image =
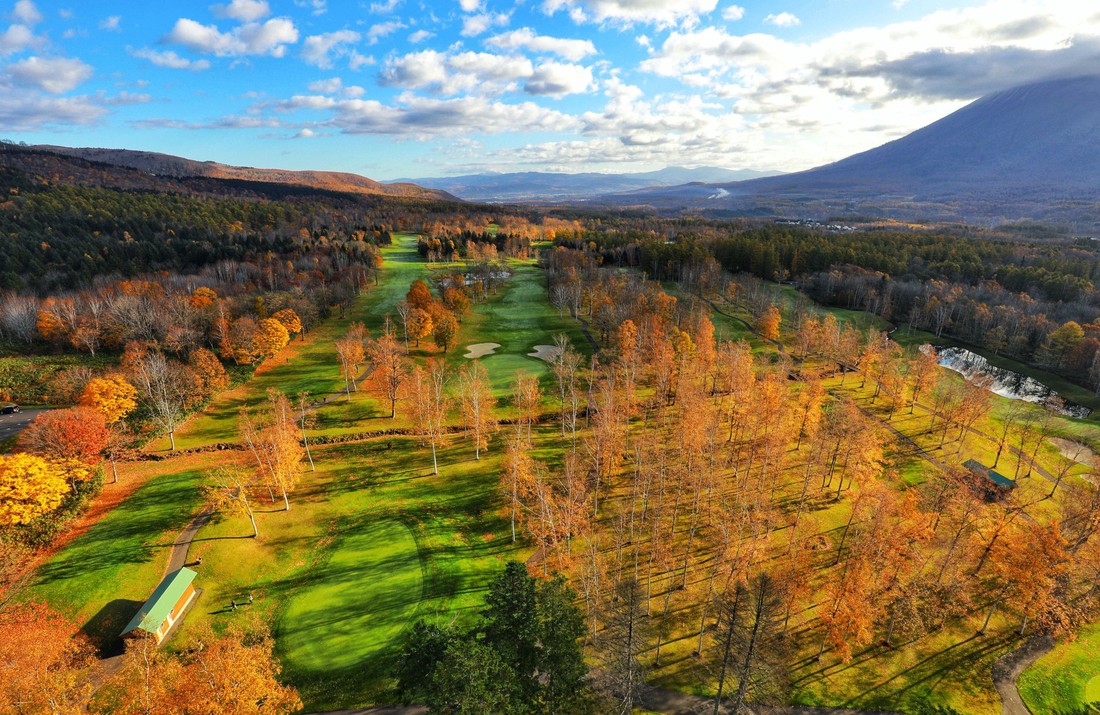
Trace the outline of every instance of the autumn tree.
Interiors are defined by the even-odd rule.
[[[532,426],[538,419],[541,410],[542,400],[542,395],[538,377],[523,370],[517,370],[514,377],[512,393],[512,398],[517,414],[517,428],[524,432],[526,441],[530,446]]]
[[[239,431],[253,458],[259,483],[266,485],[272,497],[277,490],[284,499],[284,510],[290,509],[288,494],[296,485],[304,449],[297,437],[298,429],[291,405],[285,394],[270,388],[266,407],[254,414],[243,408],[238,425]]]
[[[265,360],[273,356],[288,344],[290,335],[286,327],[278,319],[268,318],[259,321],[257,325],[254,340],[256,351],[260,360]]]
[[[254,627],[250,633],[232,624],[223,635],[216,635],[210,630],[200,630],[183,654],[184,670],[175,698],[189,715],[204,713],[290,713],[302,710],[302,703],[295,689],[280,682],[281,666],[274,653],[274,640],[265,630]]]
[[[432,335],[435,327],[433,321],[431,313],[426,310],[418,308],[411,308],[407,319],[405,322],[407,332],[407,336],[412,338],[415,342],[417,348],[420,344],[420,340]]]
[[[247,472],[236,467],[224,466],[215,469],[208,474],[208,484],[203,488],[206,500],[214,510],[233,515],[247,516],[250,520],[253,530],[253,539],[259,536],[257,523],[249,499],[249,490],[252,485],[252,480]]]
[[[445,438],[445,420],[449,405],[449,399],[445,389],[447,378],[445,365],[442,361],[430,360],[426,368],[418,366],[414,369],[410,383],[411,392],[414,403],[414,415],[421,444],[428,442],[432,450],[433,464],[433,474],[439,476],[437,450]]]
[[[303,326],[300,316],[291,308],[285,308],[278,311],[271,316],[272,319],[280,323],[291,337],[297,334],[303,333]]]
[[[118,373],[112,373],[101,377],[94,378],[88,382],[80,396],[78,401],[80,405],[93,408],[100,413],[107,425],[112,425],[126,418],[137,406],[137,389],[128,382],[124,376]]]
[[[344,336],[336,340],[335,344],[337,356],[345,382],[345,386],[347,398],[350,402],[351,391],[355,383],[355,371],[366,356],[364,341],[365,332],[359,323],[360,330],[356,330],[356,325]]]
[[[79,406],[72,408],[44,412],[35,418],[19,435],[17,443],[20,450],[47,457],[77,460],[90,464],[97,464],[108,444],[109,434],[103,414],[92,407]]]
[[[447,310],[443,309],[435,312],[432,318],[433,327],[432,330],[432,337],[436,345],[446,353],[453,344],[457,336],[458,326],[454,314]]]
[[[188,398],[188,389],[189,377],[187,371],[176,363],[170,363],[161,353],[149,353],[134,372],[133,381],[148,409],[151,419],[168,434],[172,452],[176,449],[174,433],[184,414]]]
[[[188,357],[188,366],[191,371],[195,388],[196,401],[200,402],[208,399],[229,386],[230,378],[222,363],[212,351],[202,347],[192,350]]]
[[[216,635],[208,628],[200,629],[179,654],[171,654],[157,648],[155,640],[150,637],[133,639],[128,642],[122,669],[107,682],[113,713],[124,715],[207,715],[211,713],[233,713],[242,715],[297,712],[303,707],[295,689],[278,682],[282,669],[274,655],[274,643],[267,631],[254,625],[249,632],[237,625],[231,625],[223,635]]]
[[[473,436],[475,447],[475,459],[480,460],[480,451],[487,446],[492,433],[497,425],[497,421],[493,413],[496,404],[487,370],[481,362],[476,360],[471,362],[460,372],[458,382],[460,407],[468,430]]]
[[[379,337],[368,342],[366,346],[366,355],[370,365],[370,377],[391,405],[391,420],[396,414],[396,402],[403,397],[410,373],[408,364],[403,351],[391,330],[387,330]]]
[[[756,328],[763,338],[770,341],[778,341],[780,334],[779,330],[782,317],[778,307],[771,305],[760,315],[756,323]]]
[[[411,284],[405,300],[411,308],[426,311],[430,310],[435,301],[432,295],[429,287],[425,281],[421,279],[416,279]]]
[[[94,660],[92,648],[77,626],[41,603],[27,602],[11,606],[0,612],[0,715],[19,715],[37,713],[52,713],[58,715],[80,715],[85,712],[92,689],[89,678]]]
[[[39,517],[54,511],[70,491],[72,483],[90,478],[91,474],[87,468],[71,460],[52,460],[28,453],[18,453],[0,456],[0,527],[30,523]]]
[[[531,482],[533,478],[534,464],[529,451],[529,446],[525,444],[518,431],[509,440],[502,462],[501,483],[502,491],[505,495],[509,505],[512,542],[516,542],[516,526],[517,514],[523,505],[523,498],[531,492]]]

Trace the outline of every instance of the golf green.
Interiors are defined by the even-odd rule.
[[[1100,702],[1100,673],[1090,679],[1086,684],[1085,689],[1085,703],[1093,703]]]
[[[356,666],[384,647],[391,646],[414,618],[422,595],[423,575],[416,542],[408,527],[397,521],[385,520],[376,522],[342,540],[326,563],[315,571],[308,586],[302,588],[288,604],[281,617],[279,629],[284,659],[296,670],[322,672]]]

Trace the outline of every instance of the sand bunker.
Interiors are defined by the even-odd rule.
[[[528,353],[529,356],[549,362],[553,362],[558,356],[561,349],[553,345],[535,345],[533,348],[533,352]]]
[[[478,343],[466,346],[467,353],[463,356],[468,359],[474,359],[489,355],[495,354],[496,349],[502,346],[497,343]]]
[[[1067,459],[1075,461],[1082,464],[1094,464],[1097,458],[1097,454],[1087,446],[1081,443],[1056,437],[1053,437],[1048,440],[1058,448],[1059,452]]]

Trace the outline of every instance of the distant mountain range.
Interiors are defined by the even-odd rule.
[[[657,171],[619,174],[603,173],[553,173],[543,172],[487,173],[450,177],[399,179],[394,180],[445,191],[465,200],[484,202],[569,202],[588,199],[593,196],[684,184],[691,182],[730,182],[775,175],[779,172],[746,170],[732,170],[714,167],[685,168],[679,167],[668,167]]]
[[[648,205],[667,210],[703,210],[720,215],[780,215],[813,218],[863,215],[903,219],[960,220],[995,223],[1029,219],[1063,222],[1082,229],[1100,229],[1100,77],[1089,76],[1045,81],[1002,91],[982,98],[928,126],[882,146],[827,165],[801,172],[740,182],[710,182],[644,190],[600,198],[610,204]]]
[[[406,183],[382,183],[356,174],[324,171],[300,171],[232,166],[210,161],[198,161],[160,153],[120,149],[88,148],[77,148],[47,145],[38,145],[25,148],[31,151],[66,156],[106,165],[130,168],[147,175],[172,179],[200,178],[302,186],[322,190],[358,194],[442,200],[456,199],[446,192]]]

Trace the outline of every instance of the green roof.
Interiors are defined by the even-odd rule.
[[[964,466],[976,473],[984,475],[991,481],[998,486],[1004,488],[1012,488],[1016,486],[1016,482],[1009,478],[985,466],[973,459],[964,462]]]
[[[196,576],[194,571],[185,567],[168,575],[157,587],[147,601],[124,629],[122,636],[139,629],[153,634],[164,621]]]

